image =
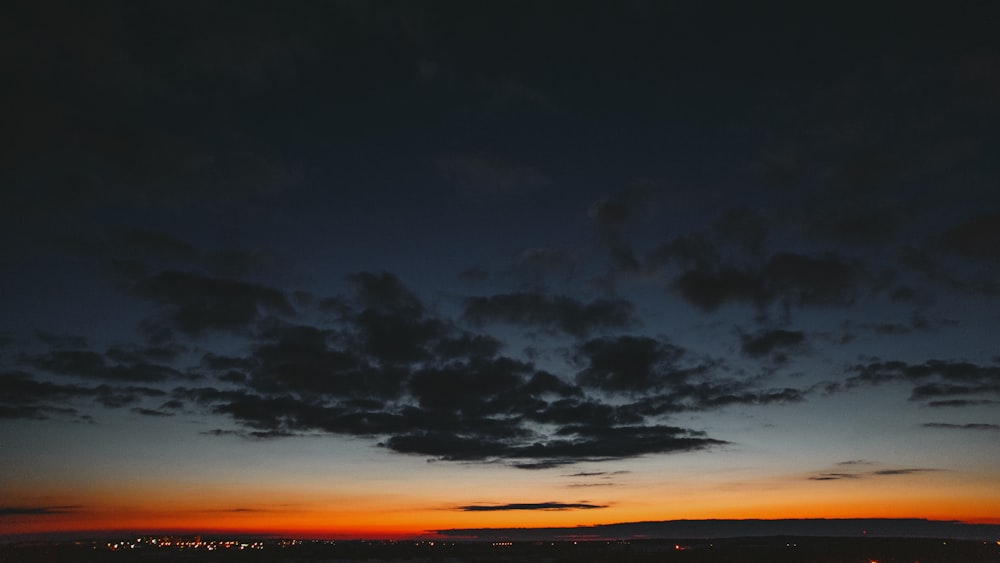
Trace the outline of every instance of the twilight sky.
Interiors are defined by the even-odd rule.
[[[4,129],[0,181],[0,526],[8,536],[51,531],[146,529],[261,531],[333,537],[414,535],[442,529],[581,525],[698,518],[929,518],[1000,524],[1000,56],[992,13],[919,12],[798,3],[767,7],[675,2],[213,2],[19,2],[1,25]]]

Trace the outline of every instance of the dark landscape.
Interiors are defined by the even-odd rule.
[[[347,541],[255,539],[245,537],[226,546],[213,545],[209,539],[200,547],[159,547],[148,544],[136,546],[125,541],[97,540],[66,542],[13,544],[0,547],[0,562],[79,562],[184,561],[196,562],[235,561],[260,562],[443,562],[510,562],[517,561],[554,563],[569,562],[661,562],[878,563],[984,563],[1000,560],[1000,542],[922,538],[846,538],[773,536],[769,537],[673,540],[522,542]]]

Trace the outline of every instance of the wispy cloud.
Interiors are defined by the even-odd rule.
[[[873,477],[910,475],[920,473],[941,471],[939,469],[927,468],[896,468],[859,472],[830,472],[820,473],[809,477],[809,480],[819,481],[852,480]],[[857,460],[838,463],[839,466],[854,466],[869,465],[872,463],[862,460]]]
[[[53,515],[70,513],[78,510],[82,507],[78,505],[64,505],[60,506],[0,506],[0,517],[7,516],[34,515]]]
[[[628,471],[620,470],[618,471],[587,471],[579,472],[568,474],[563,476],[570,477],[586,477],[609,476],[619,475],[631,473]]]
[[[584,503],[572,503],[544,502],[542,503],[514,503],[495,505],[468,505],[457,507],[458,510],[466,512],[514,511],[533,510],[554,511],[584,509],[593,509],[606,508],[607,505],[599,505]]]
[[[925,423],[921,426],[929,428],[951,429],[964,430],[1000,430],[1000,425],[988,423],[967,423],[963,424],[941,423]]]

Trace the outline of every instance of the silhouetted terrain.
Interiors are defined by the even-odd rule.
[[[1000,561],[1000,545],[986,541],[898,538],[836,538],[771,537],[679,541],[524,542],[469,543],[352,541],[346,542],[261,540],[259,549],[250,549],[248,543],[227,548],[171,548],[144,546],[114,549],[108,541],[18,544],[0,545],[0,562],[116,562],[149,561],[225,562],[232,561],[298,563],[317,562],[336,563],[357,562],[430,562],[453,563],[472,561],[501,563],[519,561],[556,563],[567,562],[675,562],[864,563],[972,563]]]

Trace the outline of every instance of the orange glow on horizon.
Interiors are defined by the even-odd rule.
[[[645,518],[611,518],[587,517],[575,511],[564,511],[555,518],[547,510],[522,514],[504,512],[471,518],[467,514],[440,510],[403,512],[394,515],[382,513],[352,514],[328,514],[312,512],[274,514],[248,512],[227,514],[211,513],[159,513],[147,510],[131,513],[109,512],[68,513],[59,515],[6,517],[1,520],[5,535],[12,536],[57,533],[104,534],[122,532],[186,534],[244,534],[301,538],[332,539],[405,539],[435,536],[434,530],[472,528],[533,528],[589,526],[642,521],[715,519],[771,519],[925,518],[931,520],[957,520],[972,524],[1000,525],[1000,517],[957,518],[946,514],[939,515],[898,510],[879,512],[868,510],[850,510],[845,506],[835,510],[812,509],[795,512],[762,511],[755,513],[732,511],[723,513],[669,517],[664,515],[645,514]]]
[[[159,533],[246,534],[326,539],[401,539],[434,536],[434,530],[474,528],[530,528],[587,526],[648,521],[718,519],[799,519],[908,518],[959,521],[978,524],[1000,524],[1000,491],[986,495],[980,486],[963,487],[944,472],[898,482],[877,480],[837,483],[819,483],[800,478],[772,478],[741,482],[706,482],[699,485],[622,480],[619,486],[589,490],[586,501],[556,482],[529,483],[513,498],[483,489],[471,498],[443,487],[421,495],[365,489],[349,494],[305,486],[248,491],[242,487],[196,488],[173,484],[131,490],[126,494],[102,484],[83,495],[64,490],[51,490],[30,496],[0,489],[8,506],[52,506],[49,512],[0,515],[0,531],[7,536],[59,533],[109,533],[120,531]],[[465,504],[487,506],[535,500],[594,504],[600,508],[568,510],[461,511]]]

